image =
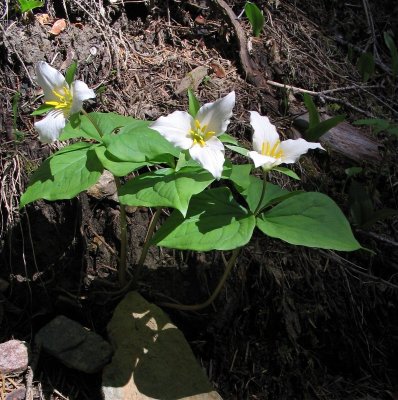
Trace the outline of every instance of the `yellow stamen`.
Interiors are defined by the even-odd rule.
[[[190,134],[193,140],[193,145],[198,144],[202,147],[203,147],[207,144],[205,142],[215,135],[215,131],[207,131],[207,126],[209,125],[204,125],[202,126],[199,120],[195,119],[194,124],[195,124],[195,128],[190,130]]]
[[[52,91],[54,95],[58,100],[56,100],[46,101],[45,104],[52,106],[56,109],[60,109],[67,113],[70,111],[72,105],[73,99],[72,94],[70,90],[67,86],[62,87],[64,88],[58,90],[58,91],[54,89]]]
[[[262,143],[261,154],[264,155],[275,158],[280,158],[283,156],[283,152],[280,148],[280,142],[278,139],[274,144],[272,148],[271,147],[270,143],[268,141]]]

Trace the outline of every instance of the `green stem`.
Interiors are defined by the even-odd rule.
[[[162,211],[162,207],[158,207],[150,222],[145,239],[143,247],[141,253],[140,258],[137,264],[135,278],[137,281],[141,270],[143,266],[150,246],[150,240],[152,237],[156,227],[156,225],[160,217]]]
[[[127,259],[127,227],[126,210],[124,205],[119,201],[120,209],[120,228],[121,226],[120,238],[121,244],[118,270],[119,282],[122,287],[126,285]],[[98,125],[84,109],[81,109],[82,112],[87,118],[91,123],[97,131],[102,138],[103,134]],[[117,189],[119,195],[121,184],[120,178],[114,175],[114,178]]]
[[[119,265],[118,272],[120,286],[124,286],[126,283],[127,259],[127,227],[126,210],[124,205],[119,202],[120,208],[120,226],[121,230],[120,235],[121,246],[120,250]],[[121,184],[119,177],[114,176],[115,181],[118,193],[120,192]]]
[[[263,202],[266,190],[267,180],[266,181],[267,172],[263,170],[262,169],[263,177],[263,185],[261,194],[259,202],[254,213],[254,215],[257,215],[261,209],[262,202]]]
[[[166,307],[186,311],[195,311],[203,309],[209,306],[215,299],[218,295],[225,283],[235,263],[240,251],[240,247],[236,249],[234,249],[232,254],[225,269],[224,273],[219,282],[216,288],[210,297],[203,303],[191,305],[187,305],[170,303],[160,303],[160,305]]]

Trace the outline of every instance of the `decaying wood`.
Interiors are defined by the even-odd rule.
[[[326,134],[322,136],[321,141],[329,149],[345,156],[355,161],[360,162],[368,161],[371,162],[380,161],[377,143],[373,140],[367,137],[357,128],[346,122],[344,122],[332,129]],[[216,5],[222,9],[232,27],[234,28],[239,46],[239,55],[242,68],[248,81],[258,88],[263,89],[270,104],[275,105],[276,101],[271,94],[269,82],[260,68],[255,63],[250,56],[248,51],[246,34],[243,28],[240,24],[234,12],[224,0],[212,0]],[[299,110],[290,110],[294,113]],[[330,118],[330,116],[325,116],[325,118]]]
[[[342,122],[321,137],[319,142],[329,150],[333,151],[361,164],[366,163],[371,163],[380,162],[381,158],[378,149],[378,144],[374,139],[369,137],[359,128],[347,122]],[[308,114],[301,115],[300,119],[309,122]],[[331,118],[331,116],[326,114],[322,114],[322,118],[323,120]]]
[[[213,0],[223,11],[228,18],[229,22],[234,28],[237,39],[239,46],[239,55],[241,64],[247,79],[251,83],[255,86],[263,89],[268,93],[270,93],[270,88],[263,73],[253,61],[249,54],[248,50],[246,34],[244,30],[238,21],[236,16],[234,12],[227,3],[223,0]]]

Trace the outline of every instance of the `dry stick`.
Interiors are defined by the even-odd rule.
[[[249,54],[248,49],[246,35],[244,30],[238,21],[236,16],[234,12],[227,3],[223,0],[213,0],[224,12],[228,17],[235,31],[237,38],[239,46],[239,54],[242,67],[244,71],[249,82],[253,84],[257,87],[262,88],[269,92],[269,87],[266,80],[263,75],[262,71],[257,68],[254,64]]]
[[[322,91],[317,92],[308,90],[285,84],[267,80],[267,82],[269,85],[281,88],[289,89],[296,93],[306,93],[315,96],[320,96],[324,99],[333,102],[339,103],[345,106],[365,115],[369,117],[374,118],[373,114],[358,107],[357,107],[345,100],[326,95],[326,93],[332,93],[341,90],[341,91],[361,88],[362,87],[351,86],[343,88],[333,89]],[[380,86],[374,85],[373,87],[378,87]]]
[[[171,308],[184,311],[195,311],[203,309],[209,306],[215,299],[218,295],[221,290],[235,263],[240,251],[240,247],[236,249],[234,249],[230,259],[229,260],[223,275],[218,284],[216,288],[210,297],[204,303],[192,305],[187,305],[170,303],[164,302],[158,304],[164,307]]]

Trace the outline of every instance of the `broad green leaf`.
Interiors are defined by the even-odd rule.
[[[345,117],[345,115],[339,115],[328,119],[320,122],[320,123],[315,126],[311,127],[306,131],[304,135],[306,140],[313,141],[317,141],[320,137],[339,124],[344,121]]]
[[[250,179],[249,177],[252,170],[253,166],[252,164],[242,164],[238,165],[234,164],[231,166],[231,170],[230,173],[227,177],[227,179],[231,180],[234,184],[237,189],[240,193],[246,189],[250,184]]]
[[[261,210],[268,205],[280,199],[284,199],[286,196],[291,194],[288,190],[280,188],[280,187],[269,182],[266,182],[265,192],[262,200],[260,205],[259,205],[263,188],[263,180],[251,175],[249,178],[250,184],[244,190],[240,192],[245,199],[250,209],[253,213],[257,210]]]
[[[364,53],[359,57],[358,64],[358,68],[364,82],[366,82],[373,76],[375,69],[375,63],[373,54],[366,52],[368,53]]]
[[[189,113],[194,119],[196,116],[196,115],[200,108],[200,104],[194,93],[191,88],[188,88],[188,92],[189,108]]]
[[[308,130],[316,126],[320,123],[320,117],[316,107],[310,95],[306,93],[303,93],[303,99],[309,115],[309,126]]]
[[[310,192],[296,195],[283,201],[257,218],[257,227],[264,233],[269,236],[280,239],[292,244],[312,247],[345,251],[352,251],[362,248],[353,235],[349,224],[343,213],[332,199],[321,193]]]
[[[120,130],[120,134],[111,136],[108,145],[108,151],[120,160],[134,162],[168,163],[170,165],[174,165],[174,158],[179,156],[180,151],[164,138],[156,131],[146,127],[134,127],[126,126]]]
[[[69,86],[70,85],[71,85],[74,79],[77,68],[77,61],[73,61],[66,71],[65,75],[65,79]]]
[[[211,174],[201,168],[195,167],[185,167],[177,172],[169,167],[152,172],[142,174],[126,183],[120,190],[119,198],[121,203],[132,206],[163,207],[170,207],[178,209],[185,217],[191,197],[201,192],[215,180]]]
[[[133,118],[120,115],[113,113],[104,113],[94,112],[87,115],[81,115],[81,122],[79,126],[74,128],[70,122],[65,127],[59,140],[65,140],[75,138],[79,138],[94,139],[101,142],[105,139],[100,136],[105,136],[110,135],[116,130],[130,124],[137,124],[137,126],[146,126],[150,123],[146,121],[137,120]],[[98,132],[99,129],[102,135]]]
[[[20,207],[39,199],[53,200],[66,199],[71,199],[97,182],[103,170],[102,166],[91,144],[80,142],[62,149],[47,159],[43,163],[34,173],[30,181],[28,188],[22,196],[20,202]]]
[[[21,10],[22,13],[30,11],[35,8],[41,7],[44,6],[45,1],[31,0],[18,0]]]
[[[224,143],[228,143],[234,145],[238,145],[238,141],[233,137],[230,135],[226,133],[224,133],[219,136],[218,137],[219,140]]]
[[[271,170],[276,171],[277,171],[290,177],[296,180],[300,180],[300,178],[295,172],[288,168],[284,167],[275,167]]]
[[[119,160],[111,154],[107,152],[106,147],[101,145],[95,147],[95,151],[97,156],[104,168],[111,172],[113,175],[121,177],[126,175],[149,164],[145,162],[139,163],[128,162]]]
[[[247,155],[249,151],[245,148],[239,146],[229,145],[224,146],[231,150],[235,152],[244,156],[248,156]]]
[[[393,39],[387,32],[384,32],[384,39],[385,43],[389,50],[391,55],[391,59],[392,73],[394,79],[396,79],[398,75],[398,51]]]
[[[245,13],[252,27],[253,32],[253,36],[258,37],[260,34],[264,26],[264,17],[261,11],[256,4],[255,4],[251,2],[247,1],[245,5]]]
[[[44,103],[45,104],[40,105],[37,109],[30,114],[32,116],[42,115],[43,114],[48,112],[53,109],[54,109],[54,107],[53,105],[49,105]]]
[[[192,197],[186,218],[183,217],[180,212],[174,211],[157,232],[151,242],[160,246],[180,249],[189,249],[198,251],[221,250],[231,250],[245,245],[251,239],[255,224],[255,217],[251,214],[234,200],[232,194],[228,188],[223,187],[204,191],[196,196]]]

